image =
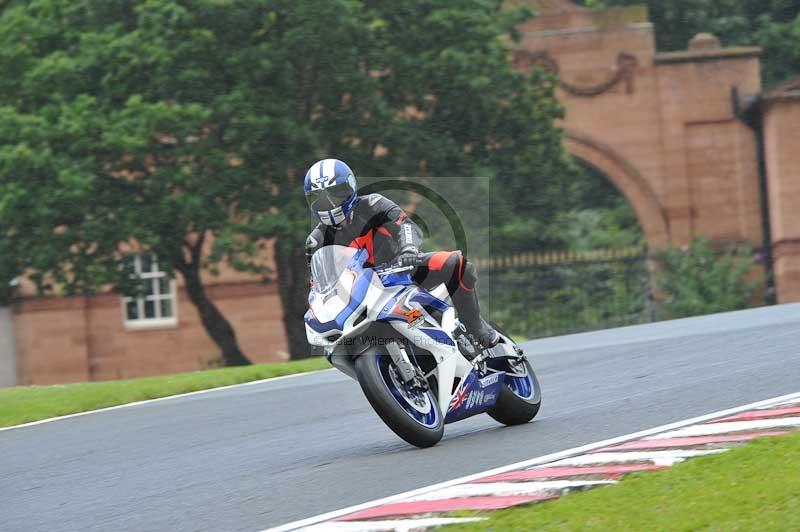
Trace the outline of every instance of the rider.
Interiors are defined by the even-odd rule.
[[[324,159],[314,164],[307,172],[304,182],[305,195],[311,211],[320,222],[306,239],[306,252],[308,260],[322,246],[335,244],[367,249],[368,263],[373,266],[396,261],[405,266],[412,267],[413,281],[424,288],[430,289],[441,284],[445,284],[461,321],[469,332],[487,349],[499,343],[499,334],[482,319],[475,287],[477,276],[475,267],[463,257],[460,251],[425,253],[419,251],[423,233],[398,205],[380,194],[358,195],[356,179],[348,165],[338,159]]]

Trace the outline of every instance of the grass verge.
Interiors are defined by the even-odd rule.
[[[208,370],[189,373],[124,380],[81,383],[47,386],[23,386],[0,389],[0,428],[49,418],[135,402],[275,377],[330,368],[329,364],[323,357],[290,362]]]
[[[766,438],[718,455],[693,459],[668,470],[630,475],[618,484],[568,496],[554,501],[487,514],[489,521],[444,528],[446,532],[483,530],[506,531],[528,530],[569,531],[713,530],[770,531],[800,530],[800,433],[789,436]],[[480,515],[474,513],[458,512],[463,516]]]

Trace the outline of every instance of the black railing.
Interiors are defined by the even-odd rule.
[[[508,257],[494,257],[475,261],[480,271],[480,290],[483,312],[509,334],[525,338],[535,338],[652,322],[658,318],[652,295],[650,270],[646,252],[640,248],[613,249],[584,252],[559,252],[517,255]]]

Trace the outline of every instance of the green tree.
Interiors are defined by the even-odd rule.
[[[662,263],[657,275],[658,286],[665,296],[661,308],[666,318],[678,318],[744,309],[752,306],[753,297],[757,287],[763,285],[759,280],[746,277],[752,272],[754,265],[752,250],[746,247],[736,247],[723,252],[716,251],[708,239],[697,237],[687,249],[671,248],[665,251],[661,257]]]
[[[205,269],[213,273],[223,261],[243,270],[266,273],[255,257],[265,237],[276,237],[276,268],[292,357],[308,354],[301,317],[306,308],[307,270],[301,246],[310,223],[300,189],[305,169],[318,158],[333,156],[346,160],[362,175],[489,175],[501,183],[506,205],[532,213],[523,195],[564,173],[567,165],[554,119],[562,112],[553,95],[553,79],[539,70],[523,75],[510,69],[508,42],[528,12],[502,9],[500,0],[239,0],[37,0],[6,3],[0,18],[0,251],[12,258],[0,261],[0,281],[25,272],[43,293],[88,294],[106,285],[128,289],[130,273],[121,268],[120,256],[133,241],[183,277],[190,298],[227,364],[247,364],[231,326],[207,295],[199,274]]]
[[[758,45],[764,47],[764,75],[767,85],[773,85],[793,76],[800,75],[800,6],[796,0],[585,0],[583,4],[598,8],[622,5],[647,4],[655,29],[658,49],[664,51],[683,50],[694,35],[700,32],[711,32],[717,34],[725,46],[744,45]]]

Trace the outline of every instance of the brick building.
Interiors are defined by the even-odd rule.
[[[754,47],[724,47],[714,35],[699,34],[688,43],[685,51],[657,53],[653,29],[643,5],[599,11],[582,8],[566,0],[518,0],[535,8],[541,15],[522,26],[523,39],[513,54],[516,67],[523,70],[538,65],[559,74],[558,97],[565,107],[565,147],[571,155],[604,173],[623,193],[635,211],[651,249],[688,243],[695,233],[723,241],[747,243],[767,253],[767,268],[773,267],[777,302],[800,301],[800,134],[800,79],[764,93],[760,70],[761,49]]]
[[[24,280],[19,288],[20,300],[13,306],[13,315],[0,313],[0,335],[5,322],[6,331],[13,331],[13,343],[0,341],[0,385],[13,384],[7,376],[13,370],[18,384],[42,384],[127,378],[190,371],[211,367],[218,363],[219,350],[207,335],[180,281],[167,278],[153,258],[146,256],[135,256],[136,269],[146,284],[145,292],[139,298],[125,298],[111,292],[89,297],[35,297],[33,286]],[[234,326],[241,349],[255,363],[285,361],[287,356],[280,300],[275,283],[266,284],[247,275],[224,268],[217,277],[204,276],[208,295]],[[264,259],[268,264],[273,258],[268,254]]]
[[[695,233],[765,249],[771,257],[778,302],[800,301],[800,111],[800,79],[765,93],[761,86],[759,48],[750,47],[725,48],[713,35],[700,34],[681,52],[658,53],[645,8],[636,7],[595,12],[562,0],[517,0],[535,7],[541,16],[521,27],[524,38],[512,55],[516,68],[527,69],[537,65],[559,73],[558,95],[565,107],[565,147],[573,156],[605,174],[626,197],[636,213],[651,249],[688,243]],[[0,385],[31,384],[122,378],[193,370],[210,365],[218,355],[180,285],[165,278],[148,258],[138,258],[138,267],[152,288],[142,300],[126,300],[111,293],[89,298],[35,298],[25,282],[21,288],[22,298],[11,311],[0,309]],[[276,288],[230,270],[207,280],[209,294],[235,327],[243,351],[256,363],[286,359],[280,301]]]

